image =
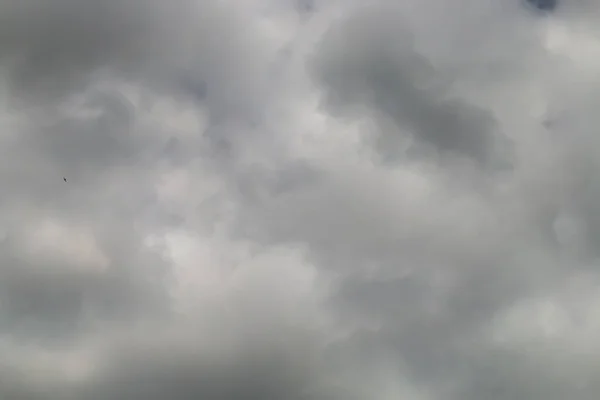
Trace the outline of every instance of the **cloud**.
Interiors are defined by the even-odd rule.
[[[597,99],[598,7],[592,1],[561,1],[552,13],[536,13],[523,2],[440,1],[218,1],[24,0],[0,5],[0,360],[0,397],[38,400],[71,399],[379,399],[593,399],[597,391],[598,333],[598,256]]]
[[[400,28],[402,21],[397,11],[382,6],[374,9],[366,9],[351,15],[347,20],[335,26],[326,34],[316,62],[317,76],[328,86],[327,101],[337,109],[362,105],[376,113],[381,113],[395,121],[396,129],[386,126],[388,132],[381,134],[381,151],[397,153],[401,150],[390,137],[410,132],[416,142],[430,144],[437,150],[454,152],[471,157],[479,161],[487,161],[493,143],[495,123],[493,115],[461,100],[454,98],[448,87],[425,57],[420,55],[411,40],[411,33]],[[357,113],[362,112],[354,107]]]

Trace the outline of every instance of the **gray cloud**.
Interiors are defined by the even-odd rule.
[[[402,20],[394,8],[378,8],[361,10],[327,32],[316,63],[316,76],[326,84],[328,102],[337,109],[355,105],[353,112],[361,112],[355,107],[361,104],[393,119],[397,127],[380,134],[380,152],[400,152],[402,148],[394,145],[394,140],[388,137],[411,133],[418,144],[425,143],[440,151],[449,151],[470,157],[480,162],[488,162],[492,152],[497,129],[492,113],[467,103],[453,94],[447,82],[442,81],[443,75],[437,74],[435,68],[416,48],[411,31],[402,29]]]
[[[31,0],[0,4],[0,184],[0,397],[13,399],[267,399],[415,399],[596,398],[598,375],[598,262],[597,101],[598,7],[590,1],[562,1],[552,14],[533,13],[523,2],[437,1],[393,3],[385,1],[194,2]]]

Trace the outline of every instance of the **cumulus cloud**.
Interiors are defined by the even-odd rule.
[[[339,0],[170,1],[23,0],[0,3],[0,319],[0,397],[10,399],[157,399],[422,399],[593,399],[597,392],[599,347],[598,188],[597,92],[600,39],[597,24],[600,8],[591,1],[562,0],[551,12],[537,12],[528,2]]]

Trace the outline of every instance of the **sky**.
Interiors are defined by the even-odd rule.
[[[600,385],[600,144],[596,131],[600,121],[600,6],[595,0],[561,0],[554,10],[541,12],[523,1],[461,0],[7,0],[0,5],[0,398],[32,400],[412,400],[595,399]]]

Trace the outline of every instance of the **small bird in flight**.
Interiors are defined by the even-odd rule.
[[[66,182],[67,182],[67,181],[66,177],[63,177],[63,181]]]

